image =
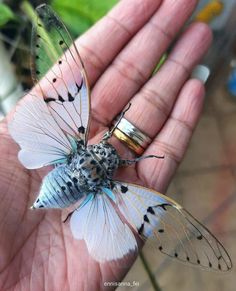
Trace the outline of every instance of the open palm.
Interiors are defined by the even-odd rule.
[[[93,141],[98,140],[118,113],[131,101],[132,105],[126,115],[127,119],[154,140],[144,154],[166,155],[164,160],[151,159],[142,161],[135,167],[124,169],[119,173],[121,179],[134,182],[164,192],[185,152],[202,107],[204,92],[204,85],[199,80],[189,80],[189,74],[207,50],[211,41],[211,33],[206,25],[199,23],[192,24],[184,33],[173,49],[160,71],[150,78],[152,72],[161,57],[192,12],[197,2],[196,0],[162,0],[127,0],[121,2],[106,16],[76,42],[85,65],[92,90],[92,125],[90,134]],[[8,116],[0,125],[0,290],[91,290],[104,289],[104,281],[120,281],[130,267],[118,269],[111,268],[108,263],[101,265],[89,257],[84,242],[74,240],[67,223],[62,223],[62,215],[60,210],[33,211],[28,209],[36,197],[43,176],[47,173],[48,169],[35,170],[29,171],[22,166],[17,159],[18,147],[8,133],[7,124],[12,116]],[[113,137],[112,141],[123,157],[130,157],[131,153]]]

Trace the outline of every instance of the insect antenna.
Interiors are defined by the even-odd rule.
[[[112,135],[115,130],[118,126],[121,120],[124,116],[126,112],[130,109],[131,105],[131,103],[129,103],[127,107],[124,111],[122,111],[117,121],[111,130],[107,131],[103,136],[102,141],[105,141],[109,139],[109,137],[110,139]]]

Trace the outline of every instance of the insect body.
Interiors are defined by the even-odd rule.
[[[75,156],[66,164],[60,165],[50,172],[43,180],[39,195],[32,208],[65,208],[76,202],[83,197],[92,193],[99,193],[102,188],[111,188],[112,184],[111,179],[115,171],[118,167],[121,161],[114,147],[104,141],[96,145],[91,145],[86,148],[84,146],[80,146]]]
[[[65,27],[48,5],[41,5],[36,9],[38,16],[37,24],[33,29],[32,54],[32,74],[36,87],[20,103],[9,126],[10,133],[14,139],[21,147],[18,157],[21,163],[28,169],[35,169],[50,165],[55,165],[54,169],[45,176],[38,196],[32,208],[64,208],[77,202],[81,205],[71,214],[70,225],[72,234],[76,239],[85,241],[89,254],[99,262],[117,260],[138,249],[136,235],[145,240],[151,237],[161,252],[181,261],[220,271],[228,271],[232,266],[230,258],[223,246],[212,234],[176,202],[157,192],[137,185],[114,180],[113,175],[118,167],[131,164],[147,157],[141,157],[130,161],[121,159],[112,145],[107,142],[113,131],[108,132],[98,145],[87,145],[90,120],[90,97],[87,78],[81,58],[72,40]]]

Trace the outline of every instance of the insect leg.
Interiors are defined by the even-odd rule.
[[[153,158],[164,159],[164,156],[148,155],[146,156],[142,156],[131,160],[127,159],[121,159],[120,162],[120,166],[128,166],[140,161],[141,160],[149,158]]]
[[[71,211],[63,221],[64,224],[69,218],[70,218],[74,211],[72,211],[72,213]]]

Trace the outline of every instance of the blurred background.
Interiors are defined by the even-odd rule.
[[[236,137],[236,0],[201,0],[191,20],[199,20],[209,23],[213,30],[214,40],[211,48],[202,63],[209,67],[211,74],[206,86],[207,90],[206,102],[200,122],[195,132],[186,156],[170,186],[167,194],[181,204],[210,229],[223,243],[229,252],[234,265],[236,265]],[[44,2],[48,2],[60,16],[67,26],[73,37],[80,35],[106,13],[119,0],[62,0],[40,1],[0,1],[0,120],[13,108],[16,103],[32,85],[29,67],[31,27],[30,21],[34,7]],[[236,268],[229,274],[222,274],[204,271],[178,263],[158,253],[153,254],[153,249],[145,245],[142,258],[138,259],[123,282],[123,286],[118,290],[130,290],[131,287],[124,285],[133,285],[132,290],[157,290],[170,291],[174,290],[193,291],[197,290],[218,291],[236,291]]]

